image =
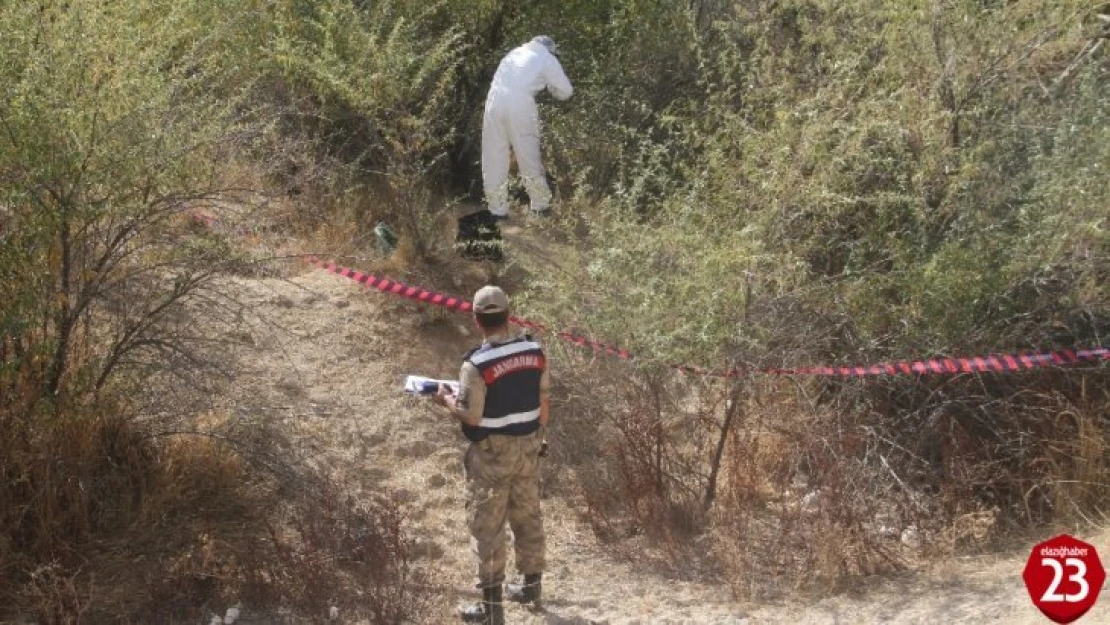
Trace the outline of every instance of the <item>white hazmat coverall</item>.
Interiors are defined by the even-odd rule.
[[[485,104],[482,139],[482,167],[484,190],[489,209],[493,215],[507,217],[509,213],[507,181],[510,167],[510,146],[515,157],[529,197],[531,210],[539,214],[550,207],[551,193],[546,182],[540,149],[540,125],[535,95],[546,87],[556,99],[567,100],[573,93],[573,88],[557,58],[539,41],[533,40],[509,52],[501,62],[494,76]]]

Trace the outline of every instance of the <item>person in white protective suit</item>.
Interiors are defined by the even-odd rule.
[[[515,157],[534,214],[542,214],[550,208],[551,192],[546,182],[540,147],[540,124],[535,96],[545,88],[557,99],[565,101],[573,95],[573,88],[556,56],[557,46],[550,36],[537,36],[529,42],[510,51],[501,61],[492,81],[485,105],[482,138],[482,167],[484,190],[490,212],[498,219],[506,219],[509,215],[508,188],[507,184],[510,165],[510,147]]]

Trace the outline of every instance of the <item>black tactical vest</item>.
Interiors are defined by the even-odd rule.
[[[546,360],[540,345],[529,336],[524,336],[501,344],[487,343],[467,353],[463,358],[478,369],[484,380],[486,387],[485,405],[480,426],[463,425],[463,432],[470,441],[481,441],[491,434],[524,435],[533,433],[539,429],[541,378],[546,366]]]

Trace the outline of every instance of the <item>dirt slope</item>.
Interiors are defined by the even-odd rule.
[[[462,437],[455,424],[424,401],[404,396],[399,389],[406,372],[453,378],[463,349],[477,340],[466,316],[417,310],[411,303],[361,289],[349,280],[304,266],[287,278],[234,278],[236,290],[255,316],[250,333],[254,347],[245,356],[246,370],[233,387],[227,401],[263,407],[295,432],[306,457],[350,478],[356,490],[377,491],[383,484],[396,490],[408,513],[422,563],[437,568],[443,596],[436,622],[455,623],[454,607],[476,595],[463,512]],[[507,622],[535,624],[796,623],[1048,623],[1032,606],[1019,578],[1026,554],[961,560],[928,572],[879,581],[861,595],[769,605],[747,605],[732,600],[724,589],[669,580],[606,555],[567,500],[555,495],[546,501],[550,569],[544,581],[548,612],[536,615],[511,605]],[[1110,599],[1105,598],[1083,622],[1110,623]],[[1092,539],[1103,554],[1110,554],[1110,533]],[[546,466],[548,476],[558,476],[560,467]],[[573,419],[573,415],[555,414],[554,419]]]

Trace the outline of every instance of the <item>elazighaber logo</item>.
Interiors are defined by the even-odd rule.
[[[1094,546],[1066,534],[1062,534],[1034,546],[1023,572],[1024,582],[1034,604],[1043,614],[1056,623],[1064,624],[1074,622],[1088,612],[1097,600],[1106,577],[1106,573]]]

